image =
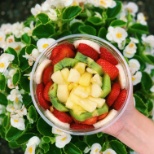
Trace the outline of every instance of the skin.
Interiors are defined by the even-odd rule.
[[[142,114],[137,110],[136,110],[134,106],[134,102],[133,97],[132,97],[128,106],[124,113],[119,120],[118,120],[111,126],[103,131],[104,132],[111,135],[115,137],[131,148],[139,154],[154,154],[154,123],[153,121]]]

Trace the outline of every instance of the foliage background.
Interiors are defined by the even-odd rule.
[[[30,15],[31,15],[30,9],[35,6],[36,3],[42,4],[40,3],[44,1],[45,0],[7,0],[3,1],[0,1],[0,25],[4,23],[13,23],[23,21]],[[132,0],[131,1],[136,2],[139,6],[141,12],[142,12],[146,15],[149,27],[150,33],[153,34],[154,34],[154,0]],[[7,154],[20,154],[24,153],[19,150],[21,149],[17,150],[18,149],[14,150],[10,149],[7,144],[5,140],[0,139],[0,153]],[[121,0],[126,2],[130,1],[130,0]]]

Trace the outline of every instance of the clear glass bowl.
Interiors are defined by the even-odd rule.
[[[69,133],[73,135],[88,135],[97,133],[103,130],[111,125],[121,117],[127,107],[128,104],[130,100],[130,98],[132,94],[132,86],[131,75],[127,64],[123,56],[118,49],[113,46],[112,44],[101,38],[95,36],[84,34],[73,34],[75,35],[70,35],[59,39],[49,46],[49,48],[44,51],[38,58],[35,63],[32,70],[32,74],[30,82],[30,91],[33,103],[40,116],[44,119],[44,121],[50,125],[51,127],[55,127],[62,130],[63,131]],[[45,116],[45,111],[39,104],[36,95],[36,84],[33,79],[34,79],[34,75],[37,68],[43,59],[49,59],[50,56],[53,48],[57,45],[64,42],[68,42],[73,43],[74,41],[81,40],[81,39],[85,40],[89,40],[94,42],[101,46],[102,46],[106,48],[111,52],[121,65],[122,66],[125,73],[126,80],[127,84],[126,87],[128,94],[127,92],[127,97],[125,102],[121,109],[119,110],[117,115],[111,120],[107,123],[99,128],[95,129],[96,128],[89,130],[80,130],[80,131],[69,129],[65,129],[55,123],[54,123]]]

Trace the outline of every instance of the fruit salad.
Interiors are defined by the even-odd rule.
[[[127,86],[126,75],[123,68],[122,64],[118,60],[112,53],[109,48],[108,48],[90,40],[83,39],[79,40],[76,40],[73,42],[66,41],[56,45],[51,49],[49,58],[45,58],[38,66],[35,72],[34,80],[36,84],[36,94],[37,100],[45,115],[51,122],[60,127],[68,130],[77,131],[87,131],[99,128],[111,121],[118,113],[122,108],[127,98],[128,93],[127,90]]]

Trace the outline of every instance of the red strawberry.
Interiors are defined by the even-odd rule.
[[[120,85],[117,81],[116,83],[113,83],[110,94],[108,95],[106,101],[109,107],[112,106],[112,105],[117,98],[120,92]]]
[[[103,59],[98,59],[97,62],[102,68],[104,72],[108,74],[110,76],[111,80],[113,80],[118,76],[119,72],[116,66],[107,61]]]
[[[97,122],[97,116],[93,117],[92,117],[86,120],[81,122],[76,120],[75,118],[74,120],[75,122],[81,124],[92,125]]]
[[[72,58],[75,56],[75,48],[72,44],[68,43],[64,43],[62,44],[61,44],[55,47],[52,51],[50,58],[52,60],[52,64],[54,65],[63,59],[67,57]]]
[[[39,104],[45,109],[49,109],[50,107],[50,102],[46,101],[43,96],[44,87],[43,83],[41,83],[37,85],[36,90],[36,94]]]
[[[80,52],[84,55],[89,57],[96,61],[99,57],[99,53],[94,49],[86,44],[82,43],[80,43],[77,48],[79,52]]]
[[[45,86],[43,93],[43,95],[45,99],[45,100],[50,101],[50,99],[48,93],[50,88],[52,84],[52,81],[49,81]]]
[[[108,114],[108,113],[109,112],[105,113],[97,117],[99,118],[96,119],[100,120],[104,119]]]
[[[72,123],[70,126],[71,129],[76,130],[82,130],[93,129],[95,127],[93,125],[89,125],[76,123]]]
[[[42,79],[43,83],[46,85],[50,80],[51,82],[51,76],[53,72],[53,65],[50,65],[46,67],[43,72]]]
[[[63,112],[59,111],[54,108],[53,112],[52,112],[56,118],[57,118],[61,121],[65,123],[72,123],[73,120],[71,116],[65,112]]]
[[[117,65],[118,63],[117,59],[108,51],[109,50],[103,47],[101,47],[100,50],[100,58],[107,60],[109,62],[114,65]]]
[[[127,95],[127,90],[126,89],[122,89],[120,92],[120,93],[114,103],[113,106],[114,109],[119,110],[122,106],[126,99]]]

